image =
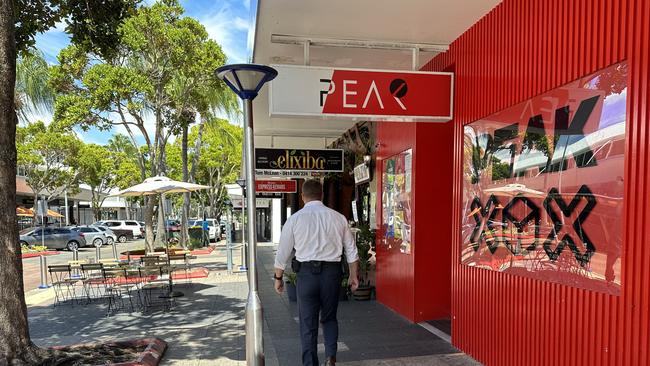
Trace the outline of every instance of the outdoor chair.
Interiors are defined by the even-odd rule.
[[[167,259],[157,255],[147,255],[140,258],[140,260],[141,264],[145,266],[158,266],[167,264]]]
[[[68,265],[70,265],[72,273],[72,278],[81,280],[82,279],[81,266],[83,264],[89,264],[88,260],[84,259],[85,260],[76,260],[68,261]]]
[[[170,273],[170,267],[166,265],[164,266],[144,266],[139,269],[139,275],[143,280],[140,290],[142,296],[143,312],[147,312],[151,307],[159,305],[163,307],[163,310],[170,309],[173,299],[165,298],[160,298],[170,291],[169,279]],[[161,299],[158,301],[155,299]]]
[[[75,295],[75,285],[80,280],[72,278],[71,265],[49,265],[48,270],[51,284],[55,293],[55,299],[54,306],[60,305],[66,301],[70,301],[71,305],[74,305]]]
[[[192,285],[192,283],[190,275],[191,271],[191,267],[189,259],[187,254],[175,254],[169,256],[168,259],[169,262],[171,275],[172,275],[177,271],[183,271],[185,275],[185,280],[187,284]]]
[[[103,292],[104,288],[103,267],[103,263],[90,263],[88,264],[81,264],[82,277],[81,279],[88,304],[94,299],[101,299],[105,295]]]
[[[133,281],[131,276],[126,268],[103,268],[102,271],[104,290],[105,295],[108,300],[107,316],[110,316],[114,312],[124,309],[126,306],[126,301],[127,299],[131,311],[134,311],[132,292],[137,290],[137,281]]]
[[[99,262],[100,263],[106,268],[107,267],[118,267],[120,263],[119,262],[118,260],[111,258],[109,259],[100,259]]]

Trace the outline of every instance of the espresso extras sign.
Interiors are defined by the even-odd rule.
[[[464,147],[462,241],[460,256],[465,265],[510,273],[616,295],[620,294],[623,229],[623,206],[626,133],[627,62],[614,65],[465,126]]]
[[[323,149],[319,150],[309,149],[291,149],[269,148],[255,148],[255,162],[256,174],[259,176],[289,176],[308,177],[318,173],[339,172],[343,172],[343,150],[337,149]]]
[[[445,122],[452,119],[453,73],[375,70],[363,69],[351,69],[280,65],[273,65],[278,71],[278,75],[270,84],[270,117],[294,117],[298,116],[373,121],[402,121]]]

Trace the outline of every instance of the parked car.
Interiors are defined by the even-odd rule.
[[[119,238],[117,234],[112,230],[109,228],[105,226],[97,225],[93,225],[93,226],[102,231],[103,231],[106,236],[106,244],[111,245],[115,242],[119,242]],[[125,237],[123,242],[125,242],[127,238],[124,234],[121,234]]]
[[[107,238],[105,232],[93,226],[76,226],[69,229],[82,233],[83,233],[87,243],[89,243],[96,247],[100,247],[103,245],[108,243]]]
[[[206,219],[205,222],[207,222],[208,226],[208,236],[210,240],[219,240],[221,236],[221,231],[216,219]],[[189,225],[190,227],[195,226],[203,227],[203,220],[193,220],[195,221],[190,221]]]
[[[166,230],[169,232],[177,232],[181,230],[181,228],[180,221],[176,220],[167,220],[166,223]]]
[[[134,238],[139,238],[144,237],[144,226],[141,226],[139,222],[131,220],[105,220],[93,224],[93,226],[105,226],[109,228],[114,231],[117,230],[131,230]]]
[[[67,249],[72,251],[87,245],[87,243],[83,233],[72,230],[68,228],[47,228],[29,228],[20,232],[20,241],[21,245],[41,245],[42,241],[48,249]]]

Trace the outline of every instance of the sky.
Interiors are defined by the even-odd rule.
[[[247,43],[249,24],[251,19],[250,12],[251,0],[180,0],[181,4],[185,10],[185,16],[193,17],[205,26],[210,38],[220,44],[227,57],[227,63],[242,63],[247,61]],[[56,57],[61,49],[65,48],[69,43],[69,35],[65,33],[65,24],[59,22],[55,27],[44,33],[36,36],[36,48],[43,52],[47,61],[51,64],[57,64]],[[123,128],[118,127],[110,131],[99,131],[94,129],[86,132],[76,131],[86,143],[106,144],[109,138],[115,133],[124,132]],[[30,116],[30,120],[41,120],[47,123],[51,122],[52,117],[50,113]],[[143,4],[152,4],[156,0],[144,0]]]

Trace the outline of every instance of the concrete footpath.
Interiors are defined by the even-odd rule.
[[[419,325],[411,323],[375,301],[362,302],[350,300],[340,302],[338,314],[340,333],[338,349],[337,366],[396,366],[400,365],[423,366],[472,366],[481,365],[470,357],[461,353],[449,343],[430,333]],[[262,244],[258,250],[260,298],[264,307],[265,329],[265,350],[267,366],[276,366],[299,365],[301,358],[297,303],[289,302],[285,293],[281,296],[274,291],[272,281],[275,246],[270,244]],[[324,352],[322,334],[319,334],[319,360],[324,360]]]

